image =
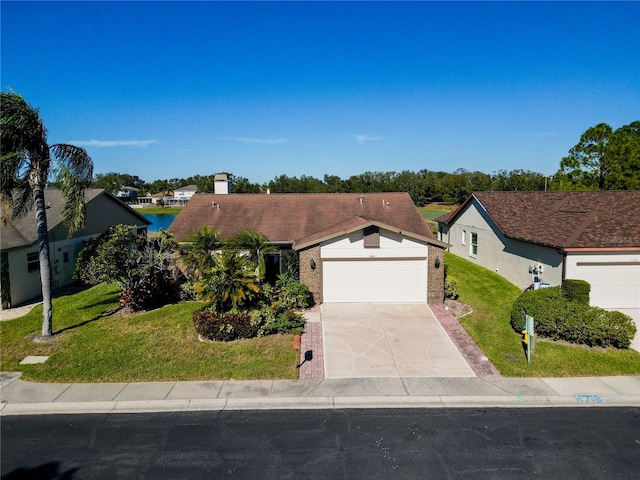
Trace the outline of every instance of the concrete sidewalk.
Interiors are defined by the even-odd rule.
[[[170,411],[263,409],[336,409],[359,408],[453,408],[615,406],[640,406],[640,376],[614,377],[543,378],[509,378],[498,376],[488,376],[480,378],[454,378],[432,377],[327,379],[246,381],[216,381],[76,384],[52,384],[27,382],[20,379],[18,373],[1,373],[0,378],[1,415],[72,413],[124,413]]]

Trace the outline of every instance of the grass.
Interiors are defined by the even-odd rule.
[[[447,205],[436,203],[432,203],[422,207],[418,207],[419,212],[423,218],[429,225],[433,232],[437,232],[438,224],[433,219],[450,212],[456,209],[458,205]]]
[[[172,206],[170,207],[145,207],[141,209],[135,210],[142,214],[167,214],[176,215],[180,213],[183,207],[179,206]]]
[[[203,304],[199,302],[186,302],[131,316],[110,315],[102,317],[103,313],[117,306],[118,289],[113,285],[103,284],[80,293],[54,299],[54,323],[55,341],[51,344],[37,344],[30,340],[40,331],[42,307],[37,307],[25,317],[0,323],[0,359],[3,371],[22,371],[24,379],[35,381],[60,382],[115,382],[175,380],[261,379],[296,379],[298,375],[292,335],[278,335],[226,343],[204,343],[199,341],[192,322],[192,313]],[[19,361],[27,355],[50,355],[45,364],[31,365],[18,365]]]
[[[497,274],[447,252],[445,259],[448,270],[448,278],[456,280],[461,302],[469,304],[475,309],[472,314],[462,318],[461,323],[500,372],[504,376],[539,377],[634,375],[640,374],[640,352],[629,349],[621,350],[610,348],[595,348],[544,341],[538,341],[535,351],[531,354],[531,363],[527,364],[521,341],[521,335],[514,332],[509,323],[511,306],[520,293],[519,289]]]

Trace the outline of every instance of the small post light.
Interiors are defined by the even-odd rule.
[[[312,270],[315,270],[316,268],[316,263],[314,259],[312,257],[310,260],[310,266]]]
[[[438,269],[440,266],[440,258],[438,257],[436,257],[434,263],[435,268]]]

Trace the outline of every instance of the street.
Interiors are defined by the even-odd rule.
[[[640,407],[610,408],[585,408],[441,409],[208,411],[171,413],[7,416],[1,418],[1,479],[175,479],[268,478],[341,479],[345,478],[450,479],[578,479],[637,479],[640,468]]]

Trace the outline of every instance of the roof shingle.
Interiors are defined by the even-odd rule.
[[[206,194],[193,196],[169,228],[179,241],[186,241],[191,233],[206,225],[211,226],[225,238],[232,236],[247,228],[267,236],[271,242],[296,242],[320,234],[336,232],[354,225],[375,222],[391,226],[418,236],[432,239],[437,243],[429,227],[423,220],[407,193],[362,193],[363,202],[359,203],[361,194],[232,194],[224,195]]]
[[[603,248],[640,247],[640,191],[579,191],[561,192],[476,192],[472,195],[476,198],[503,233],[510,238],[561,248]],[[450,225],[466,206],[471,197],[453,214],[441,222]]]

